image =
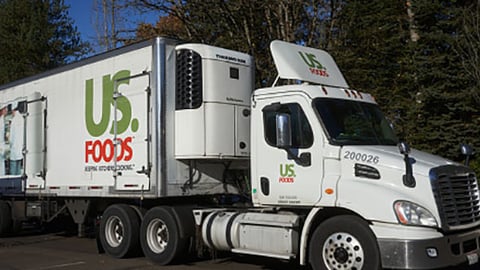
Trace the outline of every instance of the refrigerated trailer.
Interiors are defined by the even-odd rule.
[[[405,269],[428,269],[452,265],[477,263],[480,250],[480,196],[476,176],[470,168],[430,154],[410,149],[407,144],[398,141],[392,128],[371,95],[351,89],[332,57],[325,51],[274,40],[269,46],[279,75],[273,86],[254,90],[254,61],[248,54],[202,44],[191,44],[160,37],[102,54],[0,87],[0,233],[4,236],[21,229],[23,223],[34,221],[47,223],[65,215],[71,216],[82,236],[86,224],[96,223],[99,249],[114,257],[123,258],[141,253],[161,265],[179,262],[189,253],[216,250],[297,261],[302,265],[310,264],[313,269],[379,269],[383,267]]]

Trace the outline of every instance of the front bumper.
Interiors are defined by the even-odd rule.
[[[422,240],[379,239],[378,238],[379,249],[381,253],[382,265],[385,268],[408,269],[430,269],[439,268],[463,264],[474,264],[478,263],[480,255],[480,227],[469,231],[437,238]]]

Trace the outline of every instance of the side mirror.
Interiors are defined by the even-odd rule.
[[[405,142],[400,142],[398,145],[399,150],[401,154],[406,155],[408,155],[410,153],[410,149],[409,145]]]
[[[290,115],[285,113],[280,113],[276,115],[276,146],[279,148],[284,148],[282,149],[290,148],[292,144],[292,137],[291,122]]]
[[[388,122],[389,127],[393,130],[395,130],[395,126],[393,122],[391,121]]]
[[[473,147],[467,144],[462,144],[460,148],[461,150],[461,152],[465,157],[466,155],[465,166],[467,166],[469,165],[470,155],[471,157],[474,153],[474,151]]]
[[[470,156],[473,155],[473,149],[470,145],[466,144],[462,144],[461,147],[461,153],[466,156]]]

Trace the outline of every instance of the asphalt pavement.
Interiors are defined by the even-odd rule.
[[[161,266],[157,265],[143,257],[120,259],[112,258],[105,254],[100,254],[97,252],[95,239],[89,238],[79,238],[74,235],[66,235],[62,233],[31,233],[13,237],[0,238],[0,270],[94,270],[98,269],[107,270],[145,270],[149,269],[182,270],[193,270],[208,269],[251,270],[266,269],[264,270],[303,269],[294,264],[287,262],[250,256],[219,256],[213,259],[193,260],[184,264],[165,266]]]
[[[222,269],[237,270],[308,270],[308,267],[301,267],[292,262],[260,257],[226,254],[215,256],[211,259],[196,259],[184,264],[165,266],[159,266],[143,257],[120,259],[112,258],[105,254],[98,254],[96,246],[96,241],[92,238],[79,238],[75,235],[61,232],[51,233],[45,233],[38,231],[31,231],[26,233],[12,237],[0,238],[0,270],[94,270],[98,269],[107,270],[146,270],[150,269],[181,270],[194,270],[207,269],[218,270]],[[480,269],[480,265],[451,268],[441,270],[469,270]]]

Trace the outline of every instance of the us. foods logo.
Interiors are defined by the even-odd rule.
[[[124,96],[120,96],[116,98],[116,106],[121,118],[116,120],[116,127],[117,143],[110,138],[104,139],[87,140],[85,143],[85,163],[94,162],[94,163],[105,162],[111,162],[114,158],[118,161],[130,161],[133,156],[133,151],[131,144],[133,137],[129,136],[121,138],[120,135],[127,131],[129,127],[133,133],[137,132],[139,128],[139,122],[137,118],[132,119],[132,108],[129,100]],[[94,110],[99,108],[94,108],[94,104],[93,100],[94,94],[94,81],[91,79],[85,81],[85,122],[88,133],[93,137],[99,137],[105,134],[110,127],[109,134],[115,134],[114,121],[111,121],[111,112],[114,105],[114,81],[123,78],[130,77],[130,71],[123,70],[116,73],[112,76],[109,74],[103,76],[102,81],[102,96],[101,119],[97,122],[94,118]],[[117,82],[117,87],[122,84],[129,84],[130,80],[126,79]],[[117,144],[116,158],[115,156],[115,144]]]
[[[295,178],[296,176],[294,168],[294,164],[280,164],[280,173],[279,182],[282,183],[293,183],[295,182]]]
[[[316,58],[316,56],[312,53],[308,53],[299,51],[298,53],[299,53],[302,59],[309,68],[310,72],[315,75],[317,75],[323,77],[329,77],[326,67],[321,64]]]

